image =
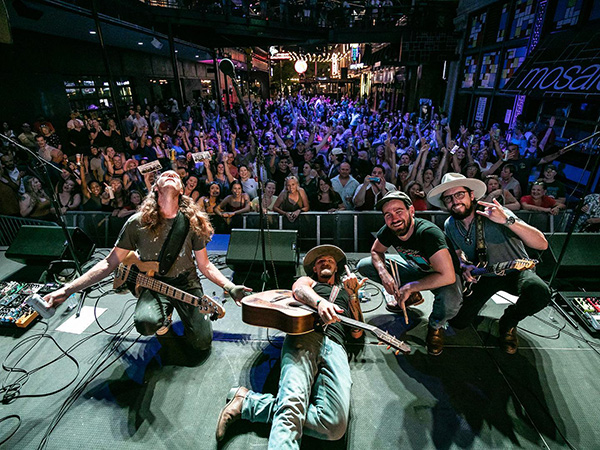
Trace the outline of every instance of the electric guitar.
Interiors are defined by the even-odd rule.
[[[318,315],[315,309],[294,299],[292,292],[288,290],[271,290],[242,298],[242,319],[245,323],[256,326],[274,328],[289,334],[305,334],[314,330],[318,322]],[[341,322],[345,325],[371,332],[383,343],[395,349],[396,354],[402,353],[407,354],[411,351],[409,346],[388,333],[372,325],[339,315]]]
[[[528,259],[517,259],[509,261],[497,263],[490,266],[477,267],[471,271],[471,275],[478,279],[482,275],[492,273],[496,276],[505,276],[507,271],[514,270],[523,271],[537,266],[538,260]],[[463,297],[467,297],[471,295],[473,282],[465,282],[463,289]]]
[[[118,289],[125,284],[136,297],[139,297],[141,288],[146,288],[153,291],[194,306],[198,308],[202,314],[207,314],[212,315],[212,319],[222,318],[225,314],[224,308],[217,302],[205,294],[200,298],[153,278],[154,274],[159,271],[159,261],[141,261],[134,252],[130,252],[116,270],[114,276],[113,288]]]

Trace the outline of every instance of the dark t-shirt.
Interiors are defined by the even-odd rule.
[[[385,225],[381,228],[377,234],[377,238],[381,244],[387,247],[393,246],[398,252],[409,264],[415,268],[426,272],[431,271],[430,258],[441,249],[448,249],[450,253],[454,267],[456,273],[460,273],[460,265],[456,254],[452,245],[448,240],[440,228],[431,222],[421,218],[414,218],[414,231],[408,240],[404,241],[400,240],[396,234],[389,228]]]
[[[566,189],[564,183],[555,179],[552,183],[546,183],[546,195],[555,199],[562,198],[566,197]]]
[[[174,219],[166,219],[164,224],[158,234],[154,235],[149,229],[143,227],[141,223],[141,213],[136,213],[129,218],[121,231],[116,244],[117,247],[129,250],[137,250],[139,256],[142,261],[157,261],[164,241],[165,241],[173,224]],[[195,233],[190,229],[178,257],[165,277],[174,278],[184,273],[190,283],[199,286],[199,281],[194,260],[193,252],[205,248],[205,243],[202,238]]]
[[[507,163],[513,164],[516,168],[516,172],[513,174],[514,178],[518,181],[521,187],[521,192],[528,192],[529,177],[533,168],[540,164],[541,158],[522,158],[514,160],[508,160]]]
[[[350,331],[350,327],[345,326],[338,322],[334,322],[326,327],[324,331],[325,335],[345,348],[345,342],[351,339]],[[341,284],[339,285],[340,289],[334,303],[336,305],[343,309],[344,313],[338,313],[339,315],[352,318],[349,306],[349,298],[348,294]],[[326,299],[329,299],[333,286],[325,283],[321,283],[317,282],[313,287],[313,290],[320,296]]]

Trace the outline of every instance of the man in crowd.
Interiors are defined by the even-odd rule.
[[[342,283],[340,269],[346,265],[346,256],[342,250],[332,245],[321,245],[308,252],[303,261],[306,276],[299,278],[293,285],[293,296],[299,301],[316,309],[323,323],[327,325],[324,329],[301,335],[287,335],[283,345],[281,359],[281,373],[277,397],[251,391],[244,387],[232,388],[231,399],[221,412],[217,423],[216,438],[222,440],[229,426],[240,417],[253,422],[272,423],[268,448],[274,450],[285,449],[298,449],[303,435],[329,440],[338,440],[346,433],[350,404],[351,377],[345,345],[348,340],[361,338],[363,331],[346,329],[339,321],[340,314],[362,321],[362,315],[356,294],[365,281],[358,282],[357,278],[346,268],[347,276]]]
[[[87,272],[70,283],[44,297],[52,306],[64,302],[69,296],[98,282],[115,270],[131,251],[137,251],[142,261],[160,261],[165,267],[161,267],[160,280],[202,298],[202,291],[196,270],[196,266],[208,279],[224,289],[238,302],[249,288],[231,283],[209,260],[205,245],[210,239],[213,229],[208,218],[191,199],[183,196],[183,184],[176,172],[169,170],[159,176],[138,212],[129,219],[122,230],[115,246],[107,256]],[[134,320],[136,328],[141,335],[164,334],[170,324],[172,311],[176,309],[184,325],[186,339],[194,350],[208,350],[212,341],[212,326],[210,321],[206,320],[199,308],[144,288],[135,307]],[[174,249],[175,242],[181,242],[180,249]],[[163,246],[168,239],[169,245]]]
[[[385,224],[379,231],[371,250],[371,257],[361,259],[356,269],[364,276],[383,285],[387,293],[394,298],[387,306],[388,310],[395,313],[403,313],[406,307],[416,305],[419,297],[411,294],[425,290],[431,290],[434,295],[433,309],[430,316],[426,341],[428,353],[436,357],[443,352],[443,330],[449,320],[455,316],[459,309],[462,301],[462,290],[460,278],[456,274],[459,269],[458,259],[448,244],[442,231],[434,224],[424,219],[414,217],[415,211],[409,196],[400,190],[389,193],[377,202],[376,207],[383,212]],[[396,249],[400,255],[385,254],[390,245]]]
[[[518,347],[516,328],[519,321],[543,309],[550,302],[550,292],[548,286],[532,270],[510,271],[504,276],[486,276],[476,279],[471,273],[477,263],[485,263],[491,265],[528,257],[524,245],[536,250],[545,250],[548,245],[543,233],[519,219],[509,210],[503,207],[495,200],[491,203],[476,201],[485,195],[486,187],[481,180],[466,178],[462,174],[448,173],[443,177],[442,182],[428,193],[428,201],[433,205],[449,211],[451,216],[445,221],[445,232],[454,246],[459,257],[463,278],[466,283],[472,283],[472,294],[465,299],[459,312],[450,322],[453,327],[463,328],[469,325],[489,298],[501,290],[519,296],[517,302],[507,307],[499,322],[499,342],[502,349],[509,354],[514,354]],[[477,249],[478,227],[486,249]],[[477,203],[482,206],[484,210],[476,210]]]
[[[38,147],[38,155],[45,160],[52,163],[61,164],[63,160],[63,152],[47,144],[46,139],[42,136],[36,136],[35,140]]]
[[[9,155],[3,155],[0,161],[0,215],[16,216],[20,216],[19,197],[19,184],[15,183],[8,174],[4,162],[5,158]]]
[[[351,210],[355,208],[352,202],[354,193],[359,186],[359,182],[351,175],[351,165],[347,162],[342,162],[339,167],[339,174],[332,179],[331,180],[333,188],[340,196],[342,199],[346,210]]]
[[[503,189],[509,191],[518,201],[522,195],[522,189],[520,183],[514,178],[514,174],[516,170],[515,166],[510,163],[503,166],[501,170],[500,181],[501,186]]]
[[[566,205],[566,189],[564,183],[556,179],[557,171],[556,166],[552,164],[548,164],[544,169],[542,176],[543,176],[542,182],[544,182],[546,189],[546,195],[552,198],[562,205]]]
[[[18,192],[22,194],[25,191],[22,179],[24,172],[21,172],[16,166],[13,155],[7,153],[0,157],[0,161],[4,168],[4,175],[8,177],[12,182],[18,186]]]
[[[29,123],[23,123],[22,128],[22,133],[18,135],[18,139],[21,144],[26,147],[33,150],[37,148],[36,139],[37,133],[33,132]]]
[[[364,179],[363,183],[357,188],[354,194],[353,201],[355,209],[361,211],[367,211],[375,209],[376,203],[385,196],[388,192],[392,192],[397,190],[395,186],[385,180],[385,168],[380,165],[375,165],[370,175],[367,175]]]

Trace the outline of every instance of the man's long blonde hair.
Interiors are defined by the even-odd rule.
[[[210,241],[214,232],[213,227],[207,214],[201,210],[191,197],[181,194],[179,198],[179,210],[189,219],[190,229],[194,232],[206,243]],[[164,224],[164,218],[159,214],[158,193],[153,189],[145,198],[140,206],[139,210],[141,214],[141,222],[143,227],[147,228],[156,235],[157,235]]]

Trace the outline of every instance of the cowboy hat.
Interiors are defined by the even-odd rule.
[[[339,247],[332,245],[324,244],[311,249],[305,256],[303,260],[303,265],[305,272],[308,276],[312,275],[314,264],[319,258],[326,255],[334,258],[338,266],[338,270],[346,264],[346,255]]]
[[[485,195],[487,189],[485,183],[480,180],[472,178],[468,178],[461,174],[457,173],[446,173],[442,179],[441,183],[437,186],[430,190],[427,196],[427,199],[430,204],[442,209],[447,209],[441,197],[445,191],[457,187],[464,187],[474,192],[475,201],[481,198]]]

